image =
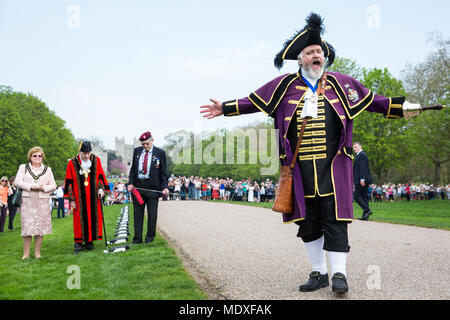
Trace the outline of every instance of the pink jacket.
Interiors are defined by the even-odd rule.
[[[20,164],[14,183],[17,188],[22,189],[22,197],[30,197],[31,187],[34,180],[30,173],[26,169],[24,164]],[[50,198],[50,193],[54,191],[57,188],[51,168],[47,166],[47,170],[44,175],[40,176],[37,182],[38,185],[43,185],[44,191],[39,191],[39,198]],[[28,165],[31,167],[31,164]]]

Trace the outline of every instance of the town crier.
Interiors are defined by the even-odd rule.
[[[208,120],[221,115],[232,116],[261,112],[274,118],[274,127],[279,130],[279,145],[280,161],[283,166],[291,164],[304,118],[308,120],[293,171],[294,197],[294,211],[288,214],[283,212],[283,222],[288,223],[293,222],[299,225],[298,236],[303,240],[312,268],[308,281],[298,288],[303,292],[313,291],[329,285],[326,251],[330,262],[332,278],[332,291],[341,294],[348,292],[346,265],[347,254],[350,249],[348,238],[347,225],[353,218],[352,138],[354,118],[364,111],[381,113],[387,118],[402,118],[404,110],[420,109],[420,106],[406,102],[404,97],[387,98],[376,94],[351,77],[340,73],[324,71],[333,63],[335,56],[335,49],[322,38],[323,28],[323,19],[318,15],[312,12],[306,19],[307,25],[284,44],[283,48],[275,57],[274,64],[280,70],[285,60],[296,60],[300,64],[298,72],[285,74],[274,79],[242,99],[234,99],[222,103],[214,99],[210,99],[213,104],[201,106],[201,111]]]
[[[90,141],[85,141],[80,144],[79,152],[74,158],[69,160],[67,167],[64,188],[64,197],[70,199],[70,205],[73,210],[74,249],[74,254],[77,254],[84,249],[89,250],[93,250],[93,240],[103,240],[103,214],[101,201],[105,194],[105,192],[109,192],[109,186],[101,164],[100,158],[92,153],[92,147]]]

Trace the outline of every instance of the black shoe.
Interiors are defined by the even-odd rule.
[[[147,239],[146,238],[145,243],[149,243],[153,242],[154,238],[149,238],[151,239]]]
[[[74,246],[75,250],[74,250],[73,254],[77,254],[83,250],[84,248],[81,244],[75,243]]]
[[[344,294],[348,292],[348,287],[345,275],[341,273],[338,272],[334,274],[332,278],[332,292],[339,294]]]
[[[358,219],[360,220],[368,221],[369,216],[373,213],[372,212],[371,209],[370,211],[366,212],[364,212],[361,218]]]
[[[137,240],[133,239],[132,244],[140,244],[144,242],[141,240]]]
[[[87,250],[93,250],[94,247],[93,242],[87,242],[84,244],[84,248]]]
[[[308,292],[315,291],[323,287],[325,287],[329,286],[328,274],[321,274],[317,271],[314,271],[310,273],[308,282],[307,283],[300,286],[299,289],[302,292]]]

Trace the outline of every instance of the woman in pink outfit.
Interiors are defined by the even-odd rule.
[[[42,147],[33,147],[28,153],[29,164],[20,164],[14,184],[17,188],[22,189],[21,220],[21,225],[22,229],[21,234],[24,240],[23,256],[21,260],[29,258],[31,244],[33,235],[35,240],[34,257],[37,259],[41,258],[41,250],[43,235],[51,234],[52,230],[50,206],[50,194],[57,188],[51,168],[42,164],[45,157]]]

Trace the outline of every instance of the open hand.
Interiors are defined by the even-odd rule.
[[[200,106],[201,110],[200,113],[206,113],[202,116],[205,118],[210,119],[214,118],[223,114],[222,104],[221,102],[214,99],[210,99],[211,102],[213,102],[213,104]]]

